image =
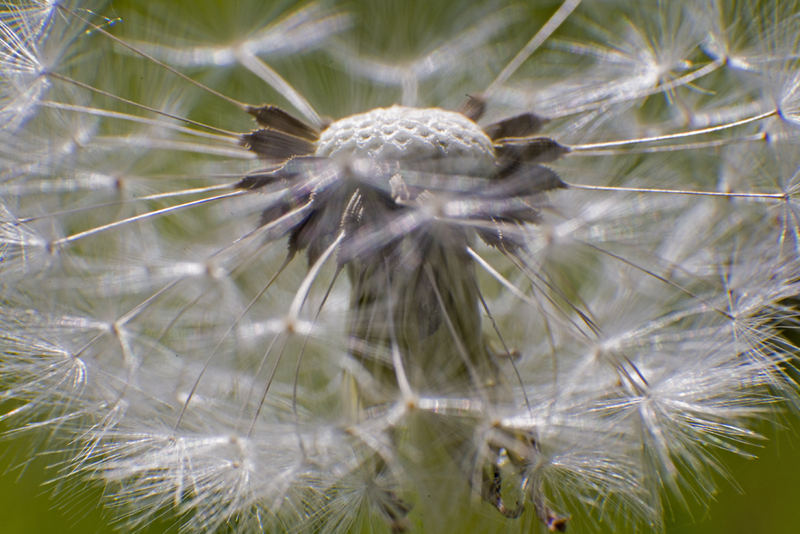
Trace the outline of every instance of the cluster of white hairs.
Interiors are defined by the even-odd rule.
[[[665,499],[705,500],[714,488],[720,451],[746,452],[756,421],[797,400],[792,343],[800,269],[800,4],[780,1],[580,2],[360,2],[101,2],[10,0],[0,6],[0,399],[6,426],[60,455],[54,475],[69,483],[100,479],[124,529],[143,528],[158,517],[173,517],[186,531],[343,532],[549,529],[594,532],[628,520],[648,531],[661,528]]]

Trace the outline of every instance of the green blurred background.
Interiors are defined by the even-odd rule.
[[[797,434],[800,428],[800,418],[793,415],[773,421],[764,421],[759,429],[768,439],[761,448],[752,449],[760,458],[756,461],[721,453],[720,462],[731,469],[731,479],[738,487],[720,477],[720,492],[712,497],[710,506],[690,505],[688,510],[679,504],[667,511],[666,532],[670,534],[792,534],[800,531],[800,443]],[[30,461],[35,445],[27,440],[6,436],[0,443],[0,534],[73,533],[77,534],[107,532],[113,530],[108,517],[97,504],[102,494],[102,486],[95,484],[86,488],[72,481],[54,494],[54,486],[46,482],[58,474],[56,470],[45,470],[53,458],[43,457]],[[380,2],[380,12],[393,14],[385,18],[404,31],[395,34],[377,26],[359,29],[359,40],[373,41],[376,48],[398,47],[398,39],[405,43],[414,43],[418,35],[435,30],[437,24],[448,24],[452,6],[463,2],[449,2],[451,8],[424,11],[426,3],[419,0]],[[358,94],[356,106],[362,109],[379,104],[388,92],[371,93],[369,87],[341,84],[341,80],[330,80],[331,84],[323,88],[308,81],[315,76],[314,69],[292,64],[301,72],[300,77],[291,79],[311,101],[320,104],[321,112],[330,114],[352,112],[353,94]],[[347,8],[360,11],[363,20],[370,20],[377,13],[373,1],[349,2]],[[540,17],[534,11],[551,12],[554,2],[537,2],[537,9],[531,9],[530,18],[532,24]],[[148,533],[168,532],[177,530],[168,522],[150,526]],[[425,21],[425,25],[403,26],[399,20],[401,16]],[[625,532],[606,525],[598,525],[594,533]],[[206,3],[209,19],[214,21],[212,8],[229,3]],[[113,2],[120,13],[132,2]],[[268,2],[278,9],[289,2]],[[0,432],[11,428],[0,423]],[[181,0],[174,5],[193,3]],[[264,100],[272,97],[264,93]]]
[[[797,432],[800,427],[800,417],[783,420],[781,429],[774,424],[765,422],[760,429],[769,439],[763,448],[754,450],[759,460],[750,460],[728,454],[720,458],[730,469],[737,487],[720,480],[720,490],[709,507],[691,506],[689,511],[678,509],[667,516],[666,534],[792,534],[800,532],[800,448]],[[13,467],[30,455],[30,444],[23,440],[1,441],[0,478],[0,534],[43,534],[48,533],[81,534],[110,532],[113,528],[97,504],[102,492],[99,485],[88,490],[73,482],[53,497],[52,488],[45,483],[54,473],[46,474],[47,459],[42,458],[27,465],[24,473]],[[152,534],[178,531],[167,522],[153,525],[145,532]],[[627,534],[628,530],[611,528],[607,525],[597,525],[596,533],[613,533]]]

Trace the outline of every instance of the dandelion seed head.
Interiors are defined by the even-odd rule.
[[[660,528],[669,494],[705,503],[722,468],[717,452],[745,454],[760,437],[753,426],[798,392],[789,370],[797,350],[782,332],[797,319],[793,303],[800,277],[796,199],[797,17],[736,4],[695,2],[647,6],[567,1],[555,9],[568,20],[539,29],[525,6],[499,9],[496,3],[444,10],[434,5],[398,3],[391,21],[370,4],[306,3],[256,6],[257,2],[181,12],[181,3],[150,4],[116,19],[83,3],[6,2],[0,12],[0,114],[10,120],[0,133],[0,398],[15,407],[1,418],[41,436],[41,448],[61,450],[65,480],[100,479],[124,528],[142,528],[161,515],[178,518],[184,530],[347,532],[362,528],[451,530],[454,515],[474,530],[562,530],[566,524],[589,531],[629,518],[651,530]],[[344,107],[330,100],[342,87],[353,88]],[[350,115],[322,118],[338,108]]]

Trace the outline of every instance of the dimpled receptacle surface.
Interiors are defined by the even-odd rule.
[[[321,134],[316,151],[316,156],[325,156],[337,159],[358,158],[368,158],[381,161],[432,162],[447,163],[448,170],[473,174],[487,172],[493,167],[495,160],[494,148],[491,140],[476,123],[459,113],[436,108],[417,108],[401,106],[394,106],[387,108],[379,108],[344,118],[333,123]]]

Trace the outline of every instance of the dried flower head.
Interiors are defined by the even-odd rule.
[[[167,514],[188,531],[446,531],[456,518],[466,528],[577,530],[623,519],[658,530],[669,496],[710,498],[720,451],[742,452],[759,437],[751,426],[785,400],[797,400],[792,371],[796,350],[784,332],[796,323],[793,299],[798,293],[799,62],[797,6],[764,1],[755,7],[691,1],[642,5],[564,1],[543,15],[524,6],[477,3],[459,13],[402,1],[413,25],[393,28],[392,3],[200,6],[188,14],[182,2],[127,6],[26,0],[2,3],[0,67],[0,374],[8,421],[62,454],[63,479],[102,479],[125,528],[140,528]],[[269,89],[273,103],[257,103]]]

